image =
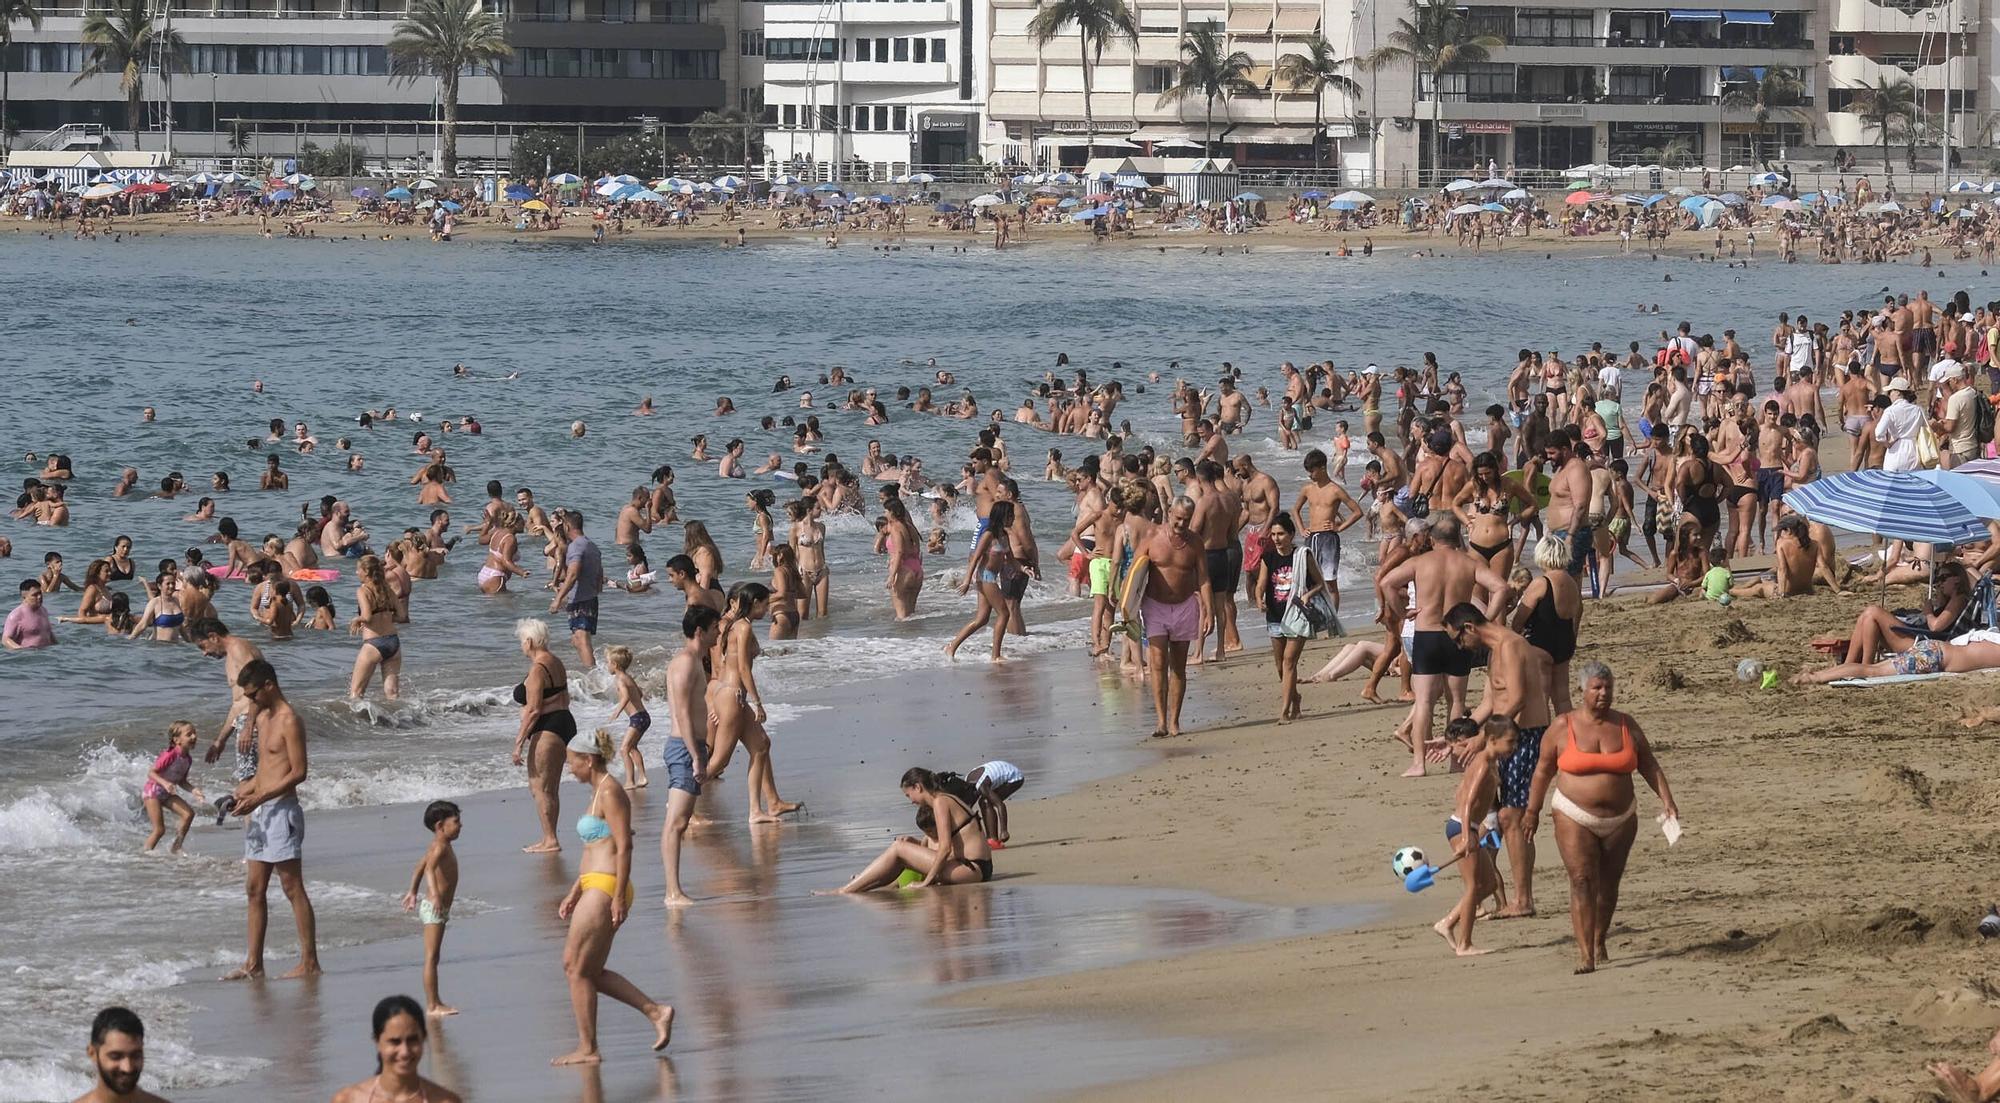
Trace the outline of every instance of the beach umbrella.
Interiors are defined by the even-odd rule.
[[[1895,213],[1900,212],[1904,209],[1901,204],[1892,200],[1875,205],[1875,210],[1884,213]]]
[[[1116,177],[1114,183],[1116,187],[1126,189],[1143,189],[1149,186],[1149,182],[1145,177],[1134,174],[1129,174]]]
[[[782,174],[772,178],[770,182],[775,186],[794,186],[800,183],[799,178],[791,174]]]
[[[378,193],[374,189],[364,186],[360,186],[352,189],[350,193],[353,198],[365,200],[368,199],[376,198]]]
[[[1954,546],[1988,539],[1988,532],[1983,520],[1930,477],[1936,472],[1892,472],[1865,470],[1831,474],[1784,494],[1784,503],[1810,520],[1847,531],[1878,536],[1886,539],[1924,542]]]
[[[221,178],[213,173],[202,172],[188,178],[186,183],[197,185],[208,185],[221,182]]]
[[[1650,208],[1668,199],[1668,196],[1664,193],[1656,193],[1646,197],[1643,203],[1645,207]]]
[[[1348,202],[1363,205],[1372,204],[1375,200],[1370,196],[1361,192],[1351,190],[1334,195],[1334,200],[1338,202]]]
[[[1492,213],[1508,213],[1508,209],[1505,205],[1498,202],[1488,202],[1480,205],[1481,210]]]
[[[388,190],[384,194],[385,198],[398,201],[406,201],[412,198],[412,193],[405,187],[398,186]]]
[[[155,181],[134,183],[127,185],[124,190],[128,194],[163,194],[172,190],[172,185]]]
[[[1480,204],[1466,203],[1453,208],[1449,212],[1452,216],[1475,215],[1485,210]]]
[[[1715,200],[1709,200],[1696,212],[1699,217],[1701,228],[1705,229],[1714,227],[1725,215],[1727,208],[1723,203]]]
[[[1060,209],[1072,209],[1080,205],[1080,201],[1073,197],[1059,199],[1056,204]],[[940,205],[941,210],[944,205]]]
[[[1992,459],[1977,459],[1960,465],[1950,470],[1957,474],[1992,479],[2000,479],[2000,460]]]
[[[82,197],[87,200],[103,199],[119,194],[122,189],[117,183],[104,182],[90,185],[82,191]]]
[[[1977,216],[1977,211],[1968,207],[1964,207],[1953,212],[1953,217],[1966,218],[1972,218]]]
[[[436,207],[436,200],[428,198],[415,204],[413,209],[426,210],[432,209]]]
[[[1300,194],[1300,198],[1307,200],[1317,201],[1325,198],[1325,194],[1317,190],[1310,190]]]
[[[934,175],[926,172],[919,172],[910,175],[908,180],[912,183],[921,184],[929,184],[935,182],[936,178]]]
[[[991,193],[986,193],[975,197],[969,201],[969,205],[975,207],[987,207],[1001,203],[1002,199],[998,195]]]
[[[421,179],[413,185],[413,189],[421,191],[426,190],[435,190],[438,186],[435,181],[428,179]]]
[[[1352,211],[1360,209],[1361,204],[1351,201],[1335,199],[1327,203],[1328,209],[1339,211]]]
[[[838,207],[849,205],[851,201],[846,195],[840,194],[832,194],[825,197],[822,202],[825,206]]]
[[[1782,195],[1771,195],[1765,197],[1760,201],[1762,206],[1776,206],[1786,201],[1786,197]]]
[[[1750,177],[1750,185],[1766,187],[1780,186],[1787,183],[1787,177],[1773,172],[1766,172]]]
[[[1622,205],[1639,206],[1648,206],[1648,197],[1634,193],[1622,193],[1616,197],[1614,201]]]
[[[454,201],[446,200],[440,202],[439,206],[448,211],[455,212],[462,210],[462,205]]]
[[[1495,177],[1481,181],[1478,186],[1483,189],[1492,189],[1499,190],[1510,189],[1515,186],[1513,182]]]
[[[565,172],[549,177],[547,183],[566,187],[580,184],[582,179],[574,174]]]
[[[1262,196],[1254,192],[1246,191],[1235,196],[1234,199],[1239,202],[1256,202],[1262,200]]]
[[[296,193],[290,189],[279,189],[268,193],[265,197],[265,202],[274,203],[289,201],[296,198]]]
[[[531,199],[521,204],[522,210],[545,211],[549,209],[546,203],[538,199]]]
[[[1960,180],[1949,187],[1947,191],[1954,193],[1964,193],[1982,191],[1982,185],[1968,180]]]
[[[523,200],[533,198],[535,193],[533,189],[525,185],[517,184],[511,184],[505,189],[504,196],[510,200]]]
[[[888,194],[880,194],[870,197],[871,201],[884,204],[891,204],[895,202],[895,197]]]
[[[1445,186],[1445,191],[1454,193],[1469,190],[1473,190],[1482,186],[1478,183],[1469,179],[1460,178],[1452,181]]]
[[[741,178],[734,175],[724,175],[714,179],[712,183],[716,186],[734,190],[741,187],[744,182]]]
[[[1079,182],[1079,177],[1067,171],[1060,171],[1048,176],[1050,182],[1060,184],[1075,184]],[[1112,174],[1108,173],[1091,174],[1095,179],[1110,179]]]
[[[1805,204],[1797,200],[1791,199],[1781,199],[1779,202],[1768,204],[1772,209],[1793,212],[1806,210]]]
[[[1741,195],[1731,192],[1726,192],[1714,198],[1727,206],[1741,206],[1746,205],[1746,201]]]
[[[1936,487],[1973,516],[1982,520],[2000,520],[2000,479],[1984,468],[1978,473],[1966,471],[1967,464],[1958,468],[1919,471],[1908,473]],[[1996,461],[1982,461],[1990,465]]]
[[[1692,196],[1694,193],[1692,189],[1685,186],[1678,186],[1668,189],[1667,194],[1671,196],[1680,197]]]
[[[1577,190],[1566,196],[1565,201],[1567,205],[1585,205],[1604,197],[1593,194],[1587,190]]]
[[[219,178],[219,182],[226,184],[233,184],[245,181],[248,177],[232,171],[224,174]]]
[[[955,213],[960,209],[957,205],[947,202],[939,202],[934,209],[939,213]],[[1075,202],[1072,200],[1065,202]]]
[[[836,193],[841,190],[839,185],[831,183],[823,183],[814,187],[812,190],[817,193]]]
[[[282,178],[284,183],[295,186],[300,185],[311,178],[309,175],[295,172]]]
[[[663,203],[667,201],[665,197],[656,192],[641,188],[638,193],[630,197],[630,201],[644,203]],[[443,205],[450,209],[451,204],[447,203]]]
[[[1517,187],[1508,191],[1501,196],[1502,201],[1514,202],[1528,200],[1533,197],[1527,189]]]

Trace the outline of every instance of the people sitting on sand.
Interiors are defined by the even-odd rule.
[[[1858,614],[1853,628],[1846,637],[1819,636],[1811,642],[1816,650],[1843,651],[1845,664],[1871,663],[1879,652],[1904,652],[1915,639],[1948,639],[1973,626],[1978,610],[1969,608],[1974,585],[1965,566],[1947,559],[1935,585],[1921,607],[1896,615],[1878,604],[1869,604]]]
[[[1818,670],[1800,672],[1790,680],[1793,685],[1815,685],[1846,679],[1863,679],[1894,676],[1914,676],[1967,673],[2000,667],[2000,643],[1978,641],[1956,644],[1933,638],[1910,639],[1905,649],[1891,651],[1885,659],[1873,662],[1846,662]]]
[[[929,808],[936,820],[938,845],[935,850],[907,837],[892,842],[869,866],[838,890],[831,890],[836,894],[865,893],[897,883],[907,870],[923,875],[914,887],[927,888],[940,883],[956,885],[986,882],[992,878],[992,850],[986,838],[978,808],[981,799],[978,790],[956,773],[939,773],[912,767],[901,778],[901,790],[910,803]]]

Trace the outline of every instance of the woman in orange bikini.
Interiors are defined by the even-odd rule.
[[[1553,832],[1569,876],[1571,917],[1579,954],[1578,974],[1593,972],[1599,962],[1608,960],[1606,938],[1617,903],[1619,886],[1637,830],[1633,773],[1641,775],[1658,796],[1668,819],[1677,819],[1677,808],[1663,772],[1637,722],[1613,708],[1615,678],[1605,663],[1584,662],[1577,675],[1581,707],[1558,718],[1546,730],[1526,809],[1526,828],[1530,838],[1536,833],[1545,797],[1555,812]]]

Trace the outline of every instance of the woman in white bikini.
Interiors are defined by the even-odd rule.
[[[503,505],[496,509],[492,519],[486,558],[478,573],[477,583],[481,592],[490,595],[504,590],[510,577],[527,577],[527,572],[516,563],[519,533],[523,527],[522,517],[510,507]]]
[[[1582,707],[1556,718],[1545,730],[1525,812],[1527,837],[1535,835],[1545,798],[1555,812],[1553,832],[1569,876],[1572,922],[1579,958],[1576,974],[1590,973],[1607,958],[1606,943],[1626,862],[1637,831],[1636,794],[1631,775],[1640,774],[1657,795],[1668,820],[1678,820],[1677,808],[1664,773],[1636,720],[1612,708],[1615,682],[1611,669],[1599,661],[1584,662],[1577,677]]]
[[[824,548],[826,531],[813,501],[805,498],[788,503],[787,508],[791,521],[790,542],[796,557],[796,567],[804,583],[800,612],[801,620],[829,616],[830,574]]]

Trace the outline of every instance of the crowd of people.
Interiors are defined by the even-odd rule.
[[[837,369],[809,384],[773,383],[784,414],[743,411],[725,394],[687,454],[704,481],[770,476],[744,493],[742,519],[684,517],[673,465],[657,465],[609,521],[629,569],[612,578],[582,510],[491,479],[474,523],[453,529],[447,436],[484,431],[474,416],[410,428],[419,520],[383,541],[337,494],[306,505],[287,533],[245,540],[227,470],[215,472],[188,521],[215,530],[208,543],[142,571],[125,536],[73,581],[52,551],[0,632],[10,652],[56,647],[64,622],[195,649],[221,660],[230,697],[204,753],[198,724],[173,724],[142,791],[153,849],[173,825],[179,850],[206,798],[192,771],[233,751],[232,781],[215,810],[243,821],[249,945],[231,980],[263,976],[267,886],[274,875],[293,913],[301,952],[291,977],[319,972],[315,919],[303,868],[309,735],[277,674],[291,640],[344,625],[327,585],[353,569],[351,697],[397,698],[426,587],[465,587],[490,596],[545,575],[549,612],[512,625],[522,662],[511,760],[524,771],[535,810],[527,853],[560,853],[562,775],[586,787],[576,877],[558,908],[569,929],[562,953],[579,1039],[555,1064],[597,1062],[596,997],[607,994],[650,1020],[657,1049],[669,1045],[675,1010],[608,966],[615,936],[636,907],[631,794],[664,775],[668,797],[661,849],[665,909],[690,905],[679,853],[704,791],[741,759],[751,829],[766,829],[802,807],[783,797],[757,664],[765,646],[830,615],[829,517],[873,513],[884,614],[910,618],[929,583],[978,597],[947,653],[985,632],[993,662],[1028,628],[1021,602],[1035,579],[1089,602],[1088,659],[1146,684],[1157,738],[1182,735],[1189,666],[1242,655],[1253,608],[1271,644],[1278,724],[1302,719],[1306,688],[1367,670],[1366,700],[1393,674],[1409,707],[1390,732],[1409,777],[1461,770],[1446,830],[1466,888],[1436,929],[1459,955],[1473,956],[1476,920],[1533,917],[1536,838],[1545,808],[1568,877],[1578,973],[1603,965],[1625,862],[1638,830],[1635,774],[1657,794],[1670,842],[1679,832],[1674,795],[1640,718],[1616,710],[1616,674],[1588,653],[1586,602],[1628,589],[1654,600],[1782,598],[1854,581],[1828,530],[1788,510],[1785,494],[1820,477],[1823,427],[1838,421],[1859,468],[1916,469],[1926,438],[1946,468],[1988,452],[1995,419],[1977,378],[1994,379],[2000,306],[1915,294],[1823,322],[1783,315],[1756,346],[1685,323],[1623,350],[1521,351],[1499,401],[1478,412],[1462,379],[1432,357],[1390,370],[1282,363],[1268,386],[1225,363],[1212,390],[1189,382],[1178,367],[1097,382],[1062,358],[1013,407],[986,406],[933,363],[922,386],[867,386]],[[915,766],[899,777],[919,830],[892,843],[836,892],[984,883],[1009,838],[1006,802],[1026,780],[1014,765],[992,760],[963,775]],[[1804,680],[2000,666],[2000,644],[1953,642],[1993,548],[1910,550],[1948,575],[1916,625],[1871,605],[1844,642],[1844,662]],[[459,809],[441,800],[422,814],[429,841],[403,902],[424,924],[424,1003],[384,1001],[374,1024],[384,1071],[339,1098],[419,1090],[414,1068],[426,1017],[455,1013],[440,995],[442,947],[458,880]],[[677,591],[661,725],[633,660],[649,625],[619,624],[603,648],[605,591]],[[59,452],[38,458],[12,514],[23,534],[64,528],[75,511],[104,509],[90,474]],[[937,479],[870,436],[850,469],[827,438],[915,417],[962,422],[963,462]],[[133,1098],[144,1029],[114,1008],[92,1030],[91,1051],[109,1098]],[[274,420],[248,443],[266,457],[257,493],[289,494],[283,455],[326,448],[305,423]],[[585,729],[572,709],[573,672],[604,668],[623,730]],[[1298,675],[1307,641],[1360,630],[1342,602],[1364,579],[1378,634],[1351,639],[1313,676]],[[1036,528],[1019,481],[1036,469],[1074,502],[1058,525]],[[217,590],[242,580],[260,641],[230,630],[216,605]],[[171,499],[196,492],[174,471],[149,495],[129,467],[102,496]],[[755,549],[734,583],[709,525],[736,525]],[[710,445],[747,419],[782,447],[754,469],[741,436]],[[1180,430],[1149,443],[1124,415],[1140,401]],[[1776,551],[1771,578],[1736,578],[1729,559]],[[680,547],[655,570],[646,540],[677,529]],[[1246,444],[1252,431],[1281,441],[1268,472]],[[330,445],[346,471],[363,467],[350,437]],[[1620,561],[1667,582],[1614,584]],[[972,536],[953,547],[950,519],[969,506]],[[1914,577],[1893,553],[1869,581]],[[461,577],[462,540],[478,546],[477,580]],[[388,408],[359,415],[365,427],[395,427]],[[78,604],[54,617],[47,603],[68,590]],[[631,416],[659,416],[649,396]]]

